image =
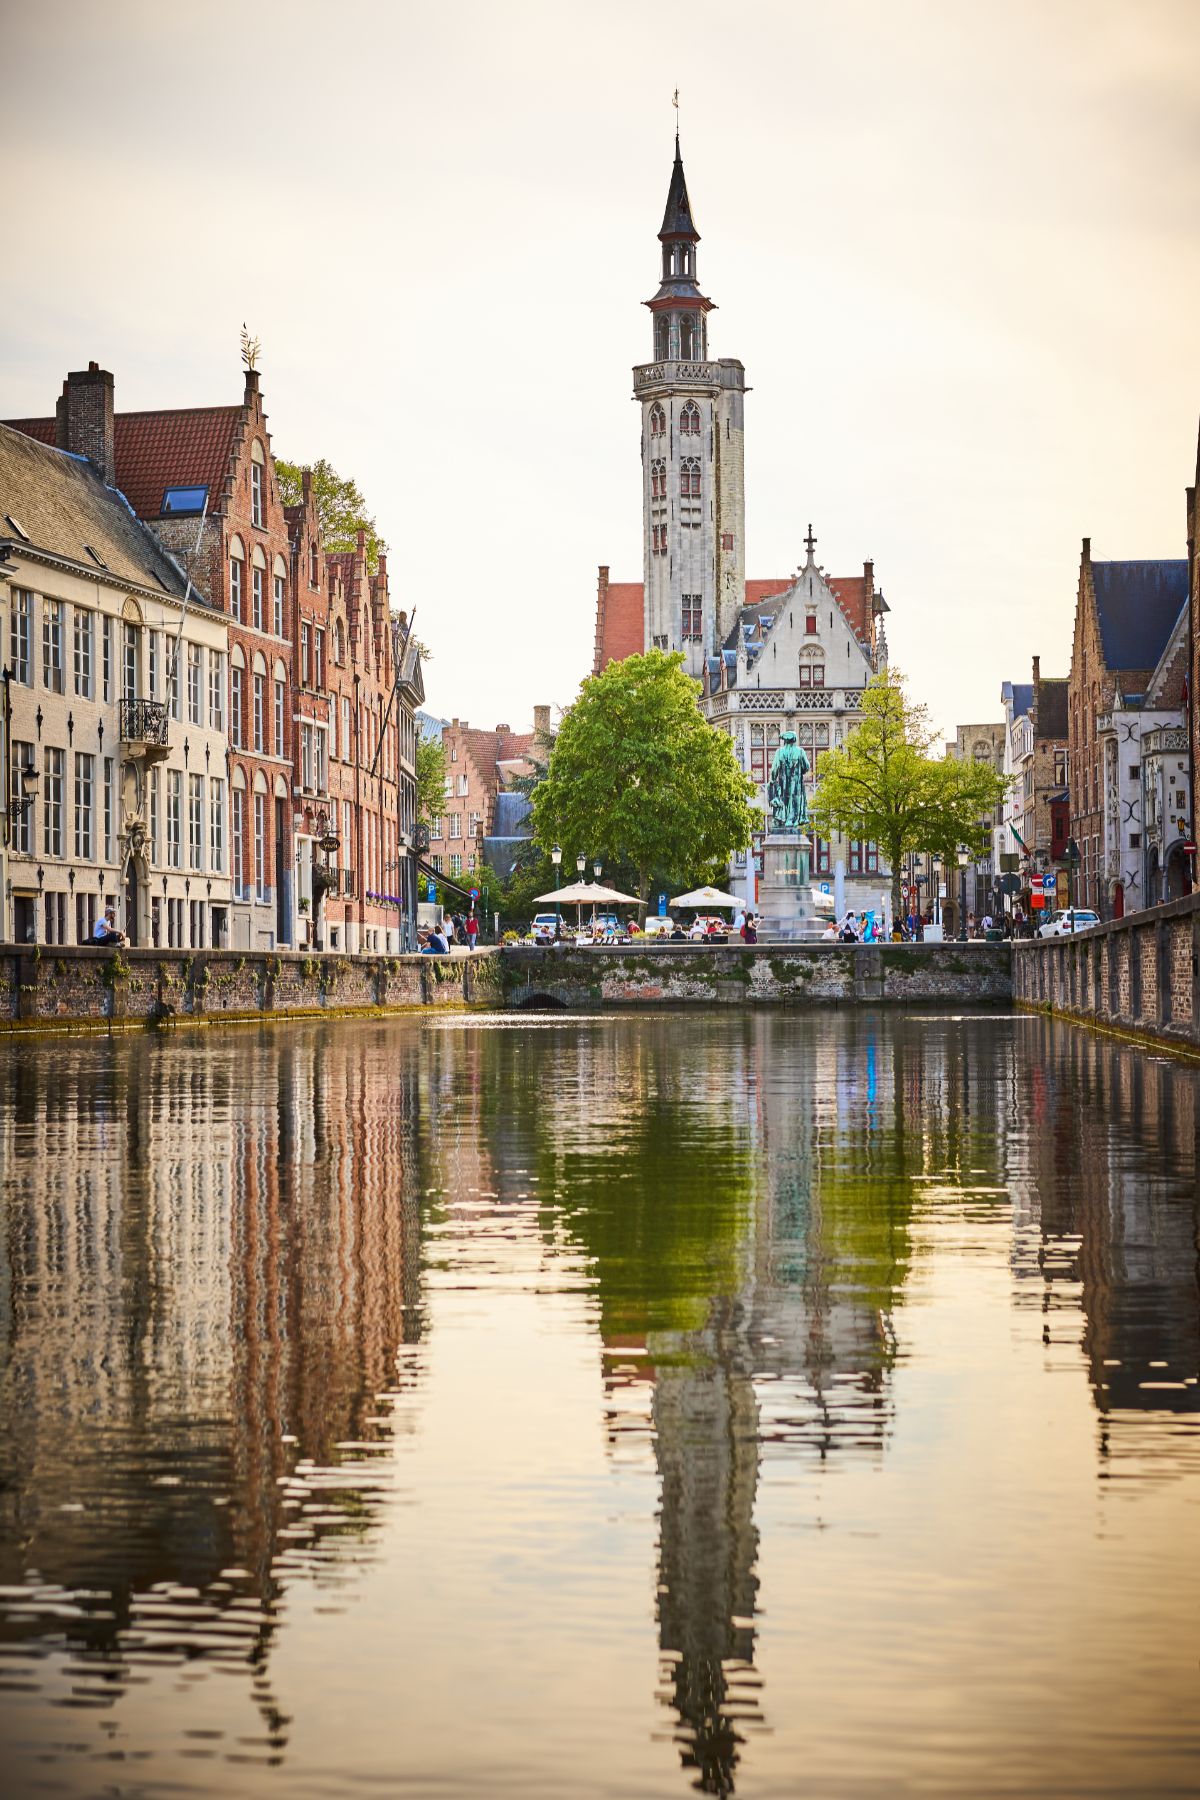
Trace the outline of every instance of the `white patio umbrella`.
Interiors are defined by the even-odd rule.
[[[577,882],[534,898],[537,903],[576,904],[579,909],[579,921],[581,925],[583,905],[616,904],[640,904],[635,898],[596,883]]]
[[[739,908],[744,904],[739,898],[723,892],[711,886],[705,886],[673,898],[672,905],[699,910],[711,907],[722,908]]]

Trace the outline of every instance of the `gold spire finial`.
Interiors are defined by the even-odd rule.
[[[257,360],[260,353],[260,339],[250,337],[246,323],[244,321],[241,330],[241,354],[244,365],[249,370],[255,370],[257,366]]]

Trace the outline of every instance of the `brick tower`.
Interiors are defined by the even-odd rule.
[[[634,397],[640,403],[644,512],[644,646],[684,651],[688,671],[699,677],[704,661],[732,632],[745,594],[743,426],[745,383],[744,366],[736,359],[707,360],[707,315],[715,304],[700,291],[697,276],[698,232],[694,223],[676,133],[675,158],[661,231],[662,276],[657,294],[646,303],[652,315],[654,361],[633,369]]]

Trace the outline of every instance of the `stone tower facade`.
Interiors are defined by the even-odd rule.
[[[660,234],[662,269],[659,290],[647,304],[652,316],[654,361],[633,369],[634,397],[640,404],[644,519],[644,647],[684,651],[688,671],[699,678],[707,657],[717,652],[735,626],[745,593],[744,508],[744,368],[737,359],[708,360],[707,316],[715,304],[700,291],[697,274],[698,233],[692,215],[677,138],[670,188]]]

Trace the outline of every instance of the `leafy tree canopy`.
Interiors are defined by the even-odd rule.
[[[418,737],[416,760],[418,817],[425,824],[444,811],[446,759],[445,747],[441,740]]]
[[[328,461],[322,457],[311,466],[314,495],[324,548],[328,552],[352,551],[356,548],[358,529],[365,529],[368,570],[373,574],[377,573],[379,553],[387,547],[378,530],[375,520],[368,511],[366,501],[354,479],[340,476]],[[303,466],[276,458],[275,465],[281,504],[296,505],[301,504]]]
[[[929,725],[927,709],[909,700],[902,675],[889,667],[873,678],[863,695],[861,722],[841,745],[821,757],[811,814],[814,831],[827,838],[838,830],[853,839],[877,842],[891,867],[893,915],[901,914],[901,862],[908,852],[940,853],[951,861],[959,845],[976,854],[985,849],[992,814],[1007,784],[989,765],[933,756],[936,734]]]
[[[629,869],[644,904],[655,872],[723,868],[734,851],[746,848],[761,816],[750,804],[755,788],[737,764],[731,738],[708,725],[697,708],[698,684],[684,673],[682,655],[655,650],[614,663],[583,682],[578,699],[562,719],[545,776],[533,795],[533,832],[543,851],[558,843],[564,848],[563,877],[572,880],[577,853],[602,859],[607,883],[623,868]]]

